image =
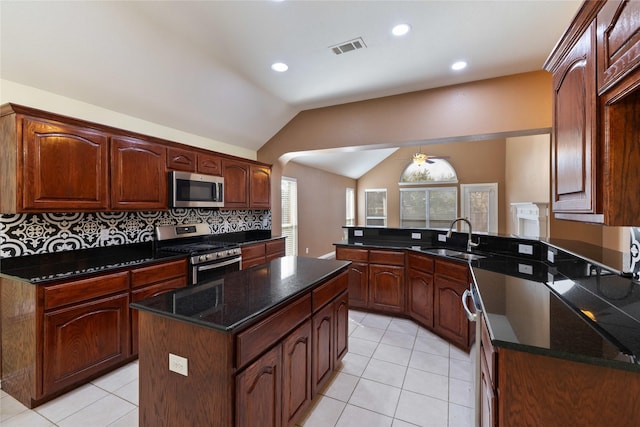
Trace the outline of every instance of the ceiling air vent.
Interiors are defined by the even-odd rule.
[[[364,42],[361,37],[333,46],[329,47],[336,55],[340,55],[344,53],[364,48],[366,48],[366,44]]]

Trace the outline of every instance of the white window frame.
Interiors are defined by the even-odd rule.
[[[365,218],[365,225],[368,227],[387,227],[388,207],[388,193],[386,188],[382,189],[365,189],[365,204],[364,208]],[[384,216],[368,216],[368,202],[367,198],[369,193],[384,193]],[[384,224],[380,225],[370,225],[368,220],[379,220],[382,219]]]
[[[289,207],[290,207],[289,218],[291,218],[291,223],[285,223],[284,218],[285,209],[284,202],[284,197],[281,202],[282,218],[282,224],[281,225],[282,235],[287,237],[285,241],[285,255],[298,255],[298,240],[297,195],[297,179],[283,176],[280,181],[284,182],[295,183],[295,194],[290,194]]]
[[[442,186],[434,186],[432,187],[426,187],[404,188],[400,189],[399,209],[400,219],[400,226],[405,227],[403,223],[404,220],[402,206],[402,193],[412,191],[423,191],[426,193],[433,191],[449,191],[453,190],[455,193],[455,197],[456,203],[454,217],[452,220],[457,216],[458,208],[458,187]],[[439,228],[437,227],[431,227],[429,223],[429,198],[427,194],[426,199],[425,210],[425,223],[424,227],[418,227],[420,228],[424,228],[445,229],[446,227]]]
[[[345,205],[345,226],[355,226],[356,217],[355,200],[355,189],[347,186],[345,193],[346,198]]]
[[[466,217],[470,217],[470,192],[489,192],[488,232],[489,233],[498,233],[498,218],[499,214],[498,205],[498,183],[478,183],[474,184],[460,184],[461,216]],[[466,231],[467,224],[463,222],[463,231]]]

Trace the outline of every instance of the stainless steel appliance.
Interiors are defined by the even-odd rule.
[[[189,275],[190,285],[201,284],[221,277],[228,272],[237,271],[241,268],[241,249],[237,243],[224,242],[214,240],[208,225],[204,223],[197,224],[162,226],[156,227],[155,243],[157,251],[189,254]]]
[[[465,311],[467,317],[471,322],[475,322],[475,341],[472,345],[470,352],[473,360],[473,367],[472,365],[474,388],[474,425],[477,427],[481,426],[481,365],[481,348],[482,325],[481,321],[482,311],[482,307],[477,288],[472,280],[468,289],[462,294],[462,305]],[[471,312],[467,304],[470,297],[474,307],[474,312]]]
[[[179,207],[208,208],[223,207],[224,203],[224,178],[219,176],[206,175],[184,172],[173,171],[169,173],[169,201],[170,207]]]

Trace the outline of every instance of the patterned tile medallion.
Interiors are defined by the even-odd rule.
[[[220,234],[241,231],[271,229],[271,210],[218,210],[194,209],[174,209],[169,211],[153,212],[120,212],[74,213],[18,214],[0,214],[0,249],[2,258],[93,248],[107,246],[147,242],[153,240],[154,226],[207,222],[213,234]]]

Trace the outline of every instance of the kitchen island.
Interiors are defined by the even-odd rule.
[[[313,397],[329,378],[347,350],[348,321],[347,292],[347,269],[350,262],[297,257],[284,257],[261,265],[226,275],[224,278],[158,296],[130,305],[139,311],[139,326],[140,426],[240,426],[253,425],[270,426],[293,425],[309,406]]]

